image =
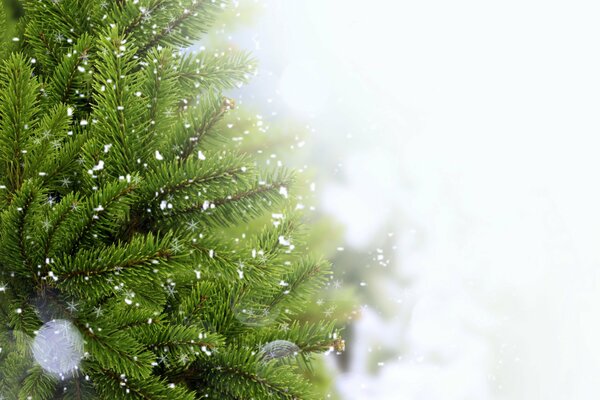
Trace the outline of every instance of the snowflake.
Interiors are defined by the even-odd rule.
[[[289,328],[289,323],[285,322],[283,323],[281,323],[279,327],[281,329],[279,330],[285,331],[289,331],[290,327]]]
[[[144,8],[140,8],[140,10],[142,15],[142,19],[145,23],[146,22],[151,18],[151,10]]]
[[[165,288],[165,290],[170,297],[175,297],[175,295],[177,292],[175,289],[174,285],[167,285]]]
[[[67,302],[67,310],[69,310],[71,312],[76,312],[78,304],[75,302]]]
[[[187,354],[181,354],[179,358],[181,364],[186,364],[189,360],[189,358]]]
[[[183,249],[183,247],[177,238],[175,238],[172,243],[171,246],[172,251],[176,253],[178,253],[182,251]]]
[[[161,354],[161,355],[158,359],[158,363],[161,364],[166,364],[167,362],[167,358],[165,354]]]
[[[196,231],[198,228],[198,221],[188,221],[187,224],[187,228],[192,231]]]
[[[95,306],[93,310],[96,317],[97,318],[99,318],[102,314],[103,316],[103,311],[100,306],[97,306],[96,308]]]
[[[324,311],[324,315],[327,317],[331,317],[333,313],[334,312],[336,307],[335,306],[331,306],[326,310]]]
[[[65,177],[60,180],[62,188],[63,187],[67,187],[72,183],[70,179],[67,177]]]
[[[47,231],[51,228],[51,222],[47,219],[46,219],[42,222],[42,226],[46,232]]]

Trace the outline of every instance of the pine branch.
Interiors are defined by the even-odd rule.
[[[14,43],[12,40],[14,32],[14,26],[8,11],[5,8],[4,2],[0,2],[0,24],[3,28],[0,34],[0,62],[6,59],[9,54],[14,50]]]
[[[177,125],[173,134],[168,140],[167,148],[176,150],[172,154],[182,159],[186,159],[192,156],[202,143],[204,138],[214,131],[218,123],[228,111],[234,107],[233,101],[218,94],[211,92],[199,97],[196,104],[188,107],[181,112],[180,121]],[[186,99],[185,104],[190,104]]]
[[[214,90],[219,92],[224,90],[237,88],[243,84],[248,82],[250,76],[255,73],[256,67],[256,62],[247,51],[230,51],[226,52],[220,52],[212,53],[204,51],[197,55],[190,55],[182,57],[177,68],[179,81],[186,93],[190,93]]]
[[[27,373],[27,375],[23,381],[19,394],[19,399],[37,399],[41,400],[50,399],[54,394],[58,382],[55,378],[46,374],[40,365],[34,365]]]
[[[57,104],[48,109],[41,119],[37,127],[27,142],[26,147],[30,150],[24,166],[24,170],[25,178],[34,178],[39,177],[42,181],[42,185],[47,178],[49,172],[44,170],[44,166],[48,165],[57,153],[67,137],[67,130],[69,126],[69,118],[66,105]]]
[[[297,311],[300,304],[304,304],[309,300],[310,296],[316,292],[318,288],[322,287],[331,273],[329,263],[322,261],[318,261],[307,259],[302,259],[286,272],[280,281],[282,282],[281,287],[278,293],[269,300],[268,307],[282,306],[287,309]]]
[[[95,143],[102,148],[108,144],[112,145],[111,150],[105,153],[105,161],[106,168],[102,174],[115,178],[139,170],[141,166],[137,161],[148,151],[141,146],[146,141],[140,136],[146,132],[149,121],[145,121],[145,104],[135,95],[142,90],[143,75],[140,71],[136,71],[138,64],[135,58],[136,44],[130,44],[126,38],[118,34],[117,28],[111,28],[103,33],[103,38],[99,45],[94,87],[95,94],[94,98],[96,102],[93,106],[92,120],[98,121],[92,127],[95,138]]]
[[[2,65],[0,72],[0,167],[6,181],[6,185],[10,191],[17,191],[23,183],[24,175],[23,167],[25,156],[28,150],[25,145],[30,137],[36,121],[36,116],[39,111],[37,104],[37,96],[39,92],[39,85],[36,78],[32,78],[32,70],[27,60],[22,55],[14,54]]]
[[[111,370],[90,363],[86,369],[90,371],[90,376],[97,391],[102,399],[127,400],[195,400],[196,398],[194,394],[182,385],[171,385],[166,381],[152,376],[142,379],[128,377],[126,381],[117,373]]]
[[[128,13],[136,13],[135,17],[127,23],[124,23],[123,35],[128,36],[136,32],[142,23],[148,16],[153,14],[162,8],[166,8],[170,5],[168,0],[152,0],[147,6],[137,7],[122,3],[117,5],[121,11],[121,15],[124,16]],[[127,10],[123,7],[129,7]]]
[[[33,215],[43,201],[44,193],[35,182],[30,181],[26,181],[19,191],[16,192],[12,203],[9,208],[0,214],[0,236],[3,240],[3,244],[0,248],[0,259],[4,267],[16,276],[24,278],[32,278],[37,279],[30,249],[35,248],[38,240],[37,231]]]
[[[149,103],[146,120],[151,122],[148,126],[148,132],[143,139],[142,148],[147,149],[148,153],[145,155],[145,159],[153,159],[153,150],[159,148],[159,142],[167,137],[166,132],[169,132],[171,127],[177,123],[176,115],[171,111],[176,107],[180,97],[180,89],[177,80],[175,71],[172,66],[174,56],[172,52],[167,49],[150,51],[145,59],[143,71],[145,76],[144,80],[145,84],[143,90],[139,93]]]
[[[150,286],[155,290],[161,290],[160,278],[164,279],[168,272],[166,266],[174,267],[176,262],[180,257],[172,250],[172,236],[157,238],[150,234],[145,237],[134,238],[130,243],[105,247],[98,247],[88,250],[81,250],[73,256],[69,256],[56,260],[52,267],[59,287],[74,296],[85,297],[92,301],[107,295],[113,295],[122,290],[117,283],[123,283],[125,287],[131,289],[134,295],[137,289]]]
[[[197,389],[200,395],[207,393],[222,393],[233,398],[250,398],[303,399],[317,399],[305,380],[301,378],[290,368],[286,366],[280,366],[276,368],[274,363],[262,363],[258,355],[254,354],[249,350],[245,350],[238,348],[233,348],[214,353],[209,357],[204,357],[195,364],[197,371],[191,370],[181,376]]]
[[[253,183],[245,182],[240,179],[232,182],[233,187],[227,189],[231,194],[214,198],[209,193],[205,195],[207,199],[201,202],[189,202],[173,207],[173,211],[160,218],[163,222],[172,226],[192,218],[201,222],[210,227],[220,226],[225,227],[244,221],[248,221],[262,214],[265,210],[281,201],[280,188],[290,186],[292,177],[284,171],[280,171],[277,175]]]
[[[154,356],[151,352],[147,351],[136,341],[131,336],[119,331],[105,329],[101,331],[95,331],[91,329],[84,328],[80,330],[86,341],[86,349],[92,356],[92,361],[96,363],[103,369],[113,371],[117,375],[124,374],[129,377],[133,378],[142,379],[150,377],[152,370],[151,364],[154,360]]]
[[[81,198],[67,197],[63,198],[60,203],[64,203],[57,216],[63,215],[66,207],[72,206],[72,210],[53,231],[49,245],[48,257],[55,257],[64,254],[70,254],[79,247],[97,244],[98,239],[106,238],[114,230],[115,226],[119,226],[125,219],[130,206],[133,201],[133,192],[137,186],[136,182],[118,181],[109,183],[89,196]]]
[[[63,52],[59,45],[49,37],[49,32],[44,26],[40,19],[27,25],[25,32],[26,45],[30,53],[35,57],[36,61],[37,69],[41,70],[47,74],[51,74],[62,56]]]
[[[83,34],[78,40],[68,53],[64,55],[61,61],[56,67],[52,76],[47,90],[48,96],[47,100],[51,103],[59,103],[72,104],[82,99],[77,95],[86,93],[85,84],[90,81],[88,70],[87,72],[88,56],[92,47],[92,37],[87,34]]]
[[[195,192],[199,191],[203,192],[214,187],[218,187],[237,178],[244,173],[244,169],[249,163],[246,157],[236,153],[224,153],[226,154],[213,155],[204,160],[198,159],[177,160],[161,164],[153,171],[147,174],[145,179],[140,188],[140,197],[148,201],[160,193],[160,199],[183,192],[189,195],[189,191]]]
[[[331,323],[299,324],[295,315],[328,276],[328,264],[298,257],[297,218],[289,212],[287,194],[294,177],[283,169],[263,173],[252,155],[231,151],[232,144],[220,137],[222,117],[236,105],[221,94],[246,82],[254,70],[254,61],[246,52],[203,52],[199,55],[179,56],[177,48],[199,38],[225,0],[119,0],[109,3],[95,0],[23,1],[24,12],[15,28],[0,31],[0,349],[0,394],[13,398],[120,400],[193,400],[198,396],[229,399],[304,399],[317,398],[300,374],[302,365],[280,365],[261,354],[265,341],[284,338],[301,347],[299,360],[340,345]],[[59,383],[30,358],[31,341],[44,321],[67,318],[85,338],[85,352],[77,375]],[[250,224],[267,223],[269,212],[282,212],[258,235]],[[276,324],[286,322],[290,329],[283,333]],[[0,24],[8,21],[0,3]]]
[[[166,24],[160,31],[153,33],[149,40],[142,46],[140,46],[139,54],[144,54],[158,45],[184,46],[199,38],[199,34],[204,32],[207,25],[213,18],[213,14],[216,8],[215,3],[209,0],[186,0],[171,5],[171,9]]]

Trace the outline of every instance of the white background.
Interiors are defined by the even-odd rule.
[[[264,12],[259,24],[243,33],[263,65],[257,85],[297,117],[307,119],[315,129],[315,152],[339,163],[341,181],[321,189],[324,209],[336,215],[347,226],[346,245],[358,249],[368,247],[370,238],[395,214],[398,250],[393,261],[411,281],[410,288],[387,295],[400,316],[411,310],[408,322],[386,321],[367,308],[357,328],[360,334],[350,372],[341,376],[338,385],[345,399],[475,400],[496,399],[596,399],[600,388],[600,156],[600,40],[599,7],[595,1],[559,0],[452,1],[260,0]],[[380,343],[392,343],[399,337],[409,346],[400,357],[382,366],[376,374],[368,374],[363,364],[369,348]]]

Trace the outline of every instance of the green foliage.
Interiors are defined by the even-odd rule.
[[[307,254],[301,236],[301,218],[287,194],[297,175],[283,168],[266,168],[223,136],[223,119],[236,105],[222,93],[247,81],[256,66],[248,54],[234,51],[182,54],[179,49],[202,36],[224,2],[208,0],[123,0],[107,2],[72,0],[49,1],[25,0],[18,11],[0,6],[0,22],[7,26],[0,37],[0,397],[8,399],[214,399],[320,398],[303,376],[314,354],[339,348],[339,337],[332,323],[298,321],[312,295],[330,278],[330,264]],[[46,368],[31,348],[45,322],[68,320],[85,341],[79,367],[61,375]],[[275,340],[290,340],[297,345],[301,353],[282,362],[261,358],[262,345]],[[260,224],[263,228],[238,235],[246,227]],[[50,349],[60,359],[63,344]]]

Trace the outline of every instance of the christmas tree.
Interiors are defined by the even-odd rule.
[[[249,54],[232,51],[187,53],[181,49],[199,39],[226,2],[211,0],[122,0],[111,2],[88,0],[31,0],[0,3],[0,236],[0,399],[257,399],[270,398],[295,399],[320,398],[301,374],[310,363],[311,354],[342,349],[343,343],[331,322],[301,322],[298,317],[308,305],[307,299],[329,279],[329,263],[308,255],[302,240],[302,218],[294,199],[294,173],[279,167],[264,169],[220,134],[222,119],[236,104],[222,93],[245,82],[256,68]],[[240,227],[264,220],[270,216],[259,233],[239,234]]]

